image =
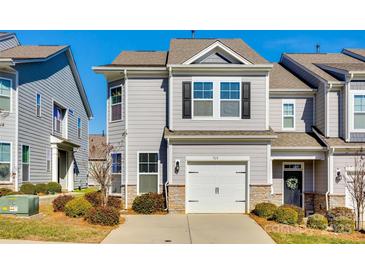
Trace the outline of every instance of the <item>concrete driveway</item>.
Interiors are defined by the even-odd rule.
[[[275,243],[262,228],[252,220],[249,216],[240,214],[204,214],[180,215],[169,214],[167,215],[130,215],[126,216],[126,222],[118,228],[111,232],[102,243],[117,244],[164,244],[168,243],[179,244],[270,244]]]

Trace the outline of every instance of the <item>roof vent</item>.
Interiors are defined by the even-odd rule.
[[[320,45],[318,42],[316,45],[316,53],[319,54],[320,52]]]
[[[195,39],[195,30],[191,30],[191,38],[194,39]]]

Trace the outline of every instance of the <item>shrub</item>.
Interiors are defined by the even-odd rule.
[[[117,209],[121,209],[122,206],[121,199],[117,197],[113,196],[109,196],[108,199],[108,201],[107,206],[110,207]]]
[[[262,217],[268,219],[272,219],[275,212],[277,208],[278,207],[274,204],[266,202],[262,202],[264,203],[260,203],[256,204],[255,208],[253,211],[254,214],[260,217]]]
[[[47,184],[41,183],[35,185],[35,189],[36,193],[39,193],[48,194],[48,189]]]
[[[111,226],[119,224],[120,216],[118,209],[111,207],[95,207],[97,208],[92,208],[86,213],[85,218],[89,223],[94,224],[98,224],[107,226]]]
[[[355,217],[353,210],[349,208],[345,207],[336,207],[334,208],[333,208],[328,211],[327,212],[326,216],[330,225],[332,225],[335,218],[343,216],[348,218],[354,221]]]
[[[279,222],[280,223],[292,225],[296,224],[298,221],[298,215],[297,211],[291,208],[285,207],[279,207],[275,212],[273,217],[275,221]]]
[[[20,190],[22,192],[25,194],[29,194],[34,195],[36,194],[36,186],[30,183],[25,183],[21,185]]]
[[[74,199],[74,197],[70,195],[61,195],[54,199],[52,203],[54,211],[57,212],[63,212],[65,208],[65,205],[70,201]]]
[[[9,195],[21,195],[25,194],[19,191],[13,191],[9,192],[6,196]]]
[[[85,199],[89,201],[94,207],[98,207],[102,206],[102,195],[100,191],[94,191],[85,194]],[[108,196],[108,201],[107,206],[117,208],[115,209],[120,209],[121,207],[121,199],[113,196]]]
[[[66,203],[65,208],[64,206],[64,211],[66,215],[66,216],[73,217],[80,217],[85,216],[85,215],[91,207],[92,209],[92,204],[82,197],[77,197],[79,198],[75,198]]]
[[[294,209],[298,214],[298,222],[296,223],[301,224],[302,224],[304,217],[305,214],[303,209],[300,207],[293,205],[289,204],[285,204],[280,207],[282,207]]]
[[[143,214],[149,214],[162,211],[164,210],[164,197],[162,194],[152,193],[147,193],[136,197],[133,202],[132,207],[133,210],[138,213]]]
[[[333,225],[334,232],[339,233],[351,233],[354,231],[354,227],[355,223],[354,223],[353,219],[349,218],[345,216],[338,216],[340,217],[335,217],[332,222],[332,227]]]
[[[307,222],[307,227],[315,229],[325,230],[328,226],[328,222],[326,217],[324,215],[318,214],[314,214],[310,216],[309,215]]]
[[[0,188],[0,198],[1,196],[12,195],[10,193],[14,192],[10,189],[6,188]]]
[[[47,184],[48,192],[52,194],[57,193],[61,193],[62,191],[62,187],[59,183],[55,182],[50,182]]]

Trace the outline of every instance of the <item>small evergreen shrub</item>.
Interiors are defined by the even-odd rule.
[[[162,194],[152,193],[147,193],[136,197],[133,202],[132,207],[133,210],[138,213],[143,214],[150,214],[163,211],[165,207],[165,200],[163,195]]]
[[[120,214],[118,209],[111,207],[98,207],[94,208],[94,207],[89,210],[85,216],[85,220],[92,224],[96,224],[108,226],[111,226],[119,224],[120,220]]]
[[[12,195],[10,193],[14,192],[10,189],[6,188],[0,188],[0,197],[8,195]]]
[[[310,228],[323,230],[327,229],[328,225],[328,223],[327,219],[324,215],[318,214],[312,214],[314,215],[310,215],[307,220],[307,227]]]
[[[335,233],[352,233],[354,230],[355,223],[354,222],[352,219],[345,216],[338,216],[340,217],[335,217],[333,221],[332,220],[332,225]]]
[[[80,217],[85,216],[88,211],[91,207],[92,209],[92,204],[82,197],[77,197],[79,198],[75,198],[66,203],[65,208],[64,206],[64,211],[66,215],[66,216],[73,217]]]
[[[110,207],[120,210],[118,209],[121,209],[122,205],[121,199],[117,197],[113,196],[109,196],[108,199],[108,201],[107,206]]]
[[[99,191],[94,191],[85,194],[85,199],[89,201],[94,207],[98,207],[102,206],[102,193]],[[120,209],[121,207],[121,199],[117,197],[113,196],[108,196],[108,201],[107,206],[109,207],[113,207],[117,209]]]
[[[348,218],[354,221],[355,219],[355,215],[352,209],[345,207],[336,207],[327,211],[326,218],[327,216],[328,222],[331,226],[332,225],[335,218],[338,217],[343,216]]]
[[[296,223],[301,224],[303,223],[303,221],[305,214],[303,209],[302,208],[295,205],[287,204],[285,204],[280,207],[282,207],[294,209],[298,214],[298,222]]]
[[[25,194],[29,194],[34,195],[36,194],[36,186],[34,184],[28,183],[23,183],[20,188],[20,191]]]
[[[272,219],[275,212],[277,208],[278,207],[274,204],[266,202],[262,202],[264,203],[260,203],[256,204],[255,208],[253,211],[254,214],[260,217],[262,217],[268,219]]]
[[[292,225],[298,223],[298,215],[297,211],[291,208],[285,207],[279,207],[275,212],[273,218],[276,221],[280,223]]]
[[[61,195],[54,199],[52,203],[54,211],[57,212],[63,212],[65,208],[65,205],[70,201],[74,199],[74,197],[70,195]]]
[[[35,185],[35,189],[37,194],[40,193],[44,194],[48,194],[48,188],[47,184],[44,183],[40,183]]]
[[[55,182],[50,182],[47,184],[48,192],[52,194],[58,193],[61,193],[62,191],[62,187],[59,183]]]

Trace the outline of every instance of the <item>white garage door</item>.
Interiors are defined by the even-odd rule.
[[[187,188],[186,192],[187,206],[187,213],[242,213],[246,211],[246,184],[247,164],[242,162],[215,162],[211,163],[207,162],[189,162],[187,166]]]

